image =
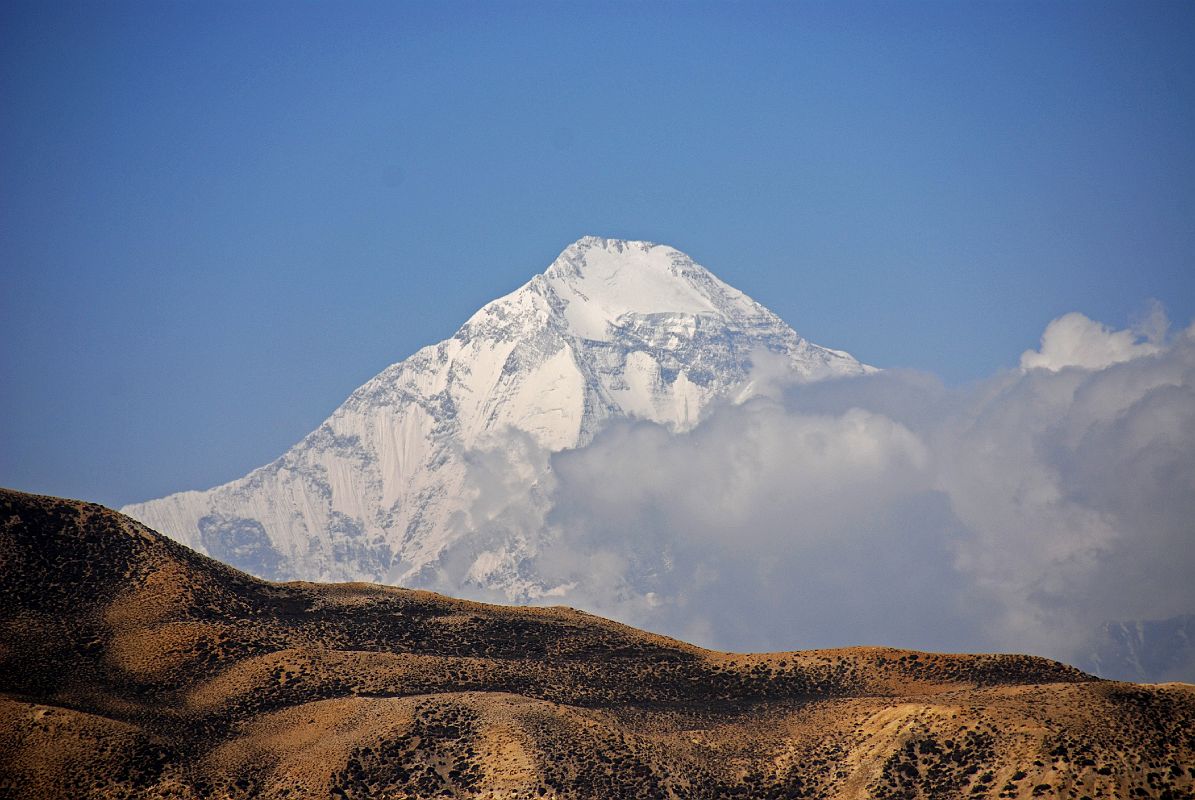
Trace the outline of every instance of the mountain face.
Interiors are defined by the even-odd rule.
[[[505,480],[518,483],[536,509],[537,489],[549,469],[547,454],[585,445],[604,424],[617,419],[648,420],[678,431],[691,428],[714,400],[740,401],[751,395],[753,370],[762,361],[808,380],[870,371],[849,355],[806,342],[773,313],[671,247],[651,243],[586,237],[569,246],[546,270],[515,291],[484,306],[450,338],[393,365],[355,391],[323,424],[275,461],[238,480],[207,491],[189,491],[123,508],[123,512],[195,549],[260,576],[274,579],[367,580],[415,586],[455,586],[471,581],[517,601],[550,595],[554,587],[540,585],[526,567],[538,547],[533,526],[482,535],[488,511],[481,502],[484,487],[472,465],[497,449],[503,454]]]
[[[1164,681],[1187,680],[1195,673],[1195,615],[1186,614],[1165,619],[1106,623],[1092,639],[1089,653],[1083,661],[1084,666],[1099,675],[1119,680],[1160,682]]]
[[[1086,797],[1190,798],[1195,788],[1195,692],[1190,685],[1146,686],[1102,681],[1057,662],[1028,656],[939,654],[876,647],[748,655],[709,651],[565,608],[513,608],[456,600],[428,592],[358,584],[267,583],[225,567],[98,505],[0,490],[0,798],[108,798],[541,798],[997,798]]]

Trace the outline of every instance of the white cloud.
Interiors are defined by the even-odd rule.
[[[994,380],[964,403],[938,432],[936,451],[942,460],[938,483],[970,534],[960,546],[957,565],[1001,611],[999,625],[990,631],[996,644],[1064,655],[1075,652],[1087,630],[1104,620],[1164,617],[1195,610],[1195,499],[1195,343],[1185,334],[1169,346],[1158,343],[1120,352],[1118,360],[1097,370],[1052,372],[1035,370]],[[1124,342],[1123,330],[1102,338]]]
[[[1167,325],[1160,307],[1155,304],[1150,314],[1135,329],[1115,331],[1077,312],[1072,312],[1052,321],[1046,328],[1041,338],[1041,346],[1039,351],[1028,350],[1021,357],[1021,367],[1028,370],[1038,368],[1056,371],[1069,367],[1098,369],[1146,355],[1157,353],[1162,348],[1158,340],[1164,335]]]
[[[591,573],[582,560],[568,576],[586,602],[679,632],[696,625],[720,645],[777,647],[872,642],[1028,650],[1073,658],[1090,628],[1107,619],[1157,617],[1195,611],[1195,403],[1195,344],[1188,334],[1167,345],[1069,315],[1048,326],[1042,349],[1058,367],[1064,352],[1086,369],[1013,371],[955,395],[919,375],[882,375],[791,389],[785,398],[720,408],[689,434],[673,435],[653,425],[627,425],[611,430],[590,447],[556,457],[553,521],[560,530],[559,548],[583,558],[598,551],[618,566]],[[654,604],[636,604],[650,590]]]
[[[565,603],[711,646],[750,650],[881,643],[941,650],[1016,650],[1076,660],[1089,633],[1105,620],[1159,618],[1195,611],[1195,325],[1169,342],[1160,328],[1148,339],[1130,331],[1112,331],[1079,315],[1068,315],[1048,325],[1039,354],[1051,367],[1011,371],[964,390],[949,390],[924,373],[888,372],[851,379],[787,385],[765,363],[754,400],[717,407],[693,430],[678,434],[649,423],[615,423],[585,448],[548,457],[520,452],[533,445],[520,439],[513,462],[498,448],[477,456],[471,481],[478,498],[471,525],[489,531],[495,543],[515,537],[520,578],[506,589],[529,601]],[[481,536],[450,570],[442,587],[454,592],[471,583],[477,596],[503,600],[501,592],[483,592],[485,565],[497,563]],[[513,463],[536,463],[538,479],[529,497],[526,474],[514,475]]]

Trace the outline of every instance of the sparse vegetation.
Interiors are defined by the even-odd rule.
[[[1099,681],[1062,664],[1026,656],[957,656],[872,648],[740,656],[711,652],[566,609],[508,609],[379,586],[264,583],[198,555],[100,506],[0,491],[0,797],[666,798],[936,797],[1192,798],[1195,770],[1195,695],[1189,687],[1148,687]]]

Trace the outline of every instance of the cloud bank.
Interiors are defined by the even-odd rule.
[[[929,375],[895,371],[813,384],[789,384],[762,360],[756,398],[715,408],[691,432],[675,433],[649,423],[615,423],[585,448],[545,457],[531,502],[525,499],[525,475],[511,475],[510,464],[529,463],[525,451],[508,460],[499,448],[477,458],[478,518],[495,531],[519,531],[526,548],[513,557],[531,586],[555,587],[540,602],[561,602],[719,648],[755,650],[877,644],[944,650],[1012,650],[1083,662],[1102,623],[1111,620],[1159,619],[1195,612],[1195,344],[1195,325],[1171,337],[1157,312],[1136,330],[1114,331],[1077,313],[1060,317],[1045,328],[1040,349],[1023,354],[1021,367],[962,390],[951,390]],[[470,582],[483,583],[487,554],[469,553]]]

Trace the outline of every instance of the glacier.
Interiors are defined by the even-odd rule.
[[[672,247],[655,243],[586,236],[567,247],[543,273],[476,312],[450,339],[421,349],[362,385],[322,424],[276,460],[239,479],[205,491],[187,491],[124,507],[121,511],[196,550],[269,580],[364,580],[469,593],[466,584],[512,602],[535,601],[562,591],[537,580],[532,569],[553,453],[584,446],[611,420],[645,420],[678,432],[691,429],[713,402],[740,402],[753,395],[760,363],[808,381],[873,371],[849,354],[809,343],[772,312]],[[521,495],[532,512],[518,524],[487,525],[495,510],[485,508],[481,475],[500,475],[506,491]],[[500,469],[477,467],[496,458]]]

